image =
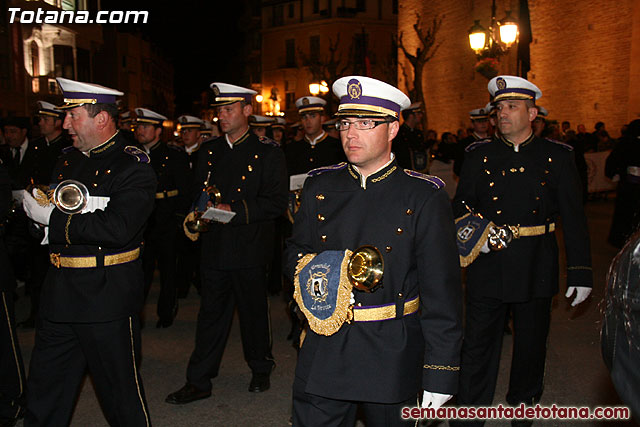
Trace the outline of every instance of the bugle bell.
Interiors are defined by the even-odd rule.
[[[54,191],[53,196],[53,202],[59,210],[67,214],[71,214],[80,213],[87,206],[89,198],[89,192],[86,186],[82,183],[78,181],[69,179],[60,182]]]
[[[372,292],[382,285],[382,281],[384,268],[384,263],[382,255],[376,247],[369,245],[365,245],[356,249],[350,257],[347,270],[347,275],[351,283],[355,289],[366,292]]]
[[[488,244],[491,250],[495,251],[499,251],[503,249],[507,248],[513,239],[513,233],[508,226],[495,226],[490,229],[488,237]]]

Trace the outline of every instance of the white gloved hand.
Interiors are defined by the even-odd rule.
[[[589,287],[576,286],[568,287],[565,297],[569,298],[575,291],[576,295],[571,305],[573,307],[585,301],[590,294],[593,288]]]
[[[50,204],[45,207],[41,206],[29,192],[25,191],[24,190],[23,207],[27,216],[37,223],[44,225],[48,225],[51,214],[55,207],[53,204]]]
[[[350,297],[350,305],[354,305],[355,303],[355,296],[353,292],[351,292]]]
[[[89,196],[88,198],[86,207],[80,213],[92,213],[98,210],[105,210],[110,200],[110,197],[94,196]]]
[[[422,408],[432,408],[436,410],[453,397],[452,395],[430,392],[424,389],[422,404]]]
[[[488,245],[488,238],[487,238],[484,243],[480,250],[481,253],[489,253],[490,251],[490,249]]]

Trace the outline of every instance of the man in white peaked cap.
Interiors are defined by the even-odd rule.
[[[153,208],[156,178],[146,153],[135,147],[129,146],[117,129],[116,97],[124,94],[116,90],[93,84],[58,78],[58,83],[63,93],[64,103],[59,109],[66,111],[63,127],[69,131],[74,145],[64,151],[53,172],[52,181],[56,186],[55,205],[36,193],[24,193],[24,209],[30,218],[45,228],[50,251],[50,264],[41,295],[41,303],[34,348],[31,356],[27,389],[27,410],[24,426],[69,425],[84,373],[88,368],[107,422],[111,425],[150,426],[150,419],[139,369],[141,343],[139,317],[144,301],[143,275],[140,257],[145,224]],[[80,204],[70,204],[60,192],[81,198]]]
[[[195,346],[187,366],[186,385],[167,396],[165,402],[172,404],[185,404],[211,396],[212,381],[218,374],[235,307],[238,311],[244,357],[252,373],[248,391],[253,393],[266,392],[270,387],[270,374],[275,365],[271,351],[272,347],[267,296],[266,269],[273,255],[274,220],[285,212],[287,200],[286,175],[283,153],[271,139],[257,136],[249,130],[249,118],[253,112],[251,104],[255,91],[230,84],[211,83],[219,123],[223,136],[203,142],[195,171],[195,181],[204,188],[215,185],[219,192],[219,200],[205,200],[206,205],[228,213],[226,220],[212,221],[208,231],[189,236],[201,240],[201,301],[196,332]],[[192,211],[187,218],[196,215]]]
[[[295,297],[310,326],[299,353],[293,388],[293,426],[354,426],[358,405],[363,409],[368,426],[402,426],[408,421],[401,419],[403,407],[416,405],[418,397],[423,398],[423,405],[437,409],[457,391],[461,332],[461,286],[453,218],[448,196],[440,179],[401,168],[391,150],[392,139],[398,134],[400,111],[411,105],[408,97],[395,87],[369,77],[350,76],[337,79],[332,91],[340,100],[336,124],[348,162],[316,169],[310,172],[301,194],[301,202],[285,254],[287,273],[296,285]],[[383,260],[382,285],[369,292],[353,289],[351,298],[341,290],[349,281],[341,265],[347,262],[346,250],[355,251],[364,244],[375,247]],[[337,304],[331,296],[336,287],[338,295]]]
[[[465,327],[459,390],[456,403],[461,406],[490,406],[493,401],[499,366],[506,317],[510,311],[513,319],[513,351],[509,383],[506,401],[513,406],[524,404],[532,407],[540,400],[543,390],[546,352],[552,299],[559,289],[558,245],[555,234],[558,218],[562,218],[567,264],[567,298],[575,294],[571,306],[583,303],[590,293],[593,279],[592,275],[589,236],[583,207],[579,176],[575,165],[571,145],[534,136],[531,124],[538,114],[535,102],[543,95],[536,85],[518,76],[498,76],[487,84],[497,113],[498,136],[474,142],[467,149],[453,205],[454,213],[458,219],[469,216],[469,209],[500,228],[500,235],[485,244],[479,255],[467,268]],[[451,425],[484,425],[484,419],[465,423],[450,421]],[[531,425],[531,420],[511,420],[514,426]],[[458,235],[461,240],[465,235],[462,228]]]

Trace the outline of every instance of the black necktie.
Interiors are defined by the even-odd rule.
[[[18,148],[12,148],[13,152],[13,161],[15,165],[19,165],[20,163],[20,149]]]

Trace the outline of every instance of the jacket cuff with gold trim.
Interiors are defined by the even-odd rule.
[[[65,214],[58,209],[54,209],[50,217],[49,226],[49,242],[55,244],[70,244],[72,241],[71,235],[72,221],[72,215]]]
[[[458,380],[460,368],[459,364],[448,364],[424,363],[422,371],[422,381],[423,389],[432,392],[455,395],[458,390]]]

